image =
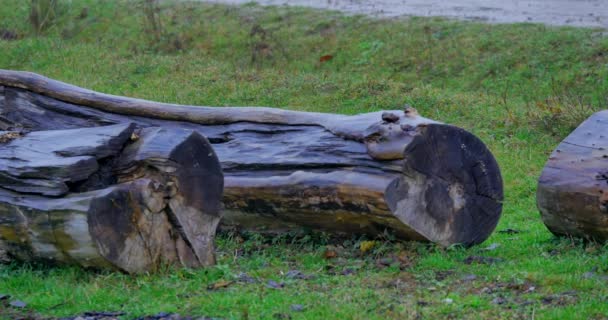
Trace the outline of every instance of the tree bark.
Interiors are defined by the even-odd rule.
[[[585,121],[559,144],[557,148],[552,152],[540,176],[537,192],[537,205],[545,224],[551,232],[557,235],[563,235],[579,237],[603,241],[608,240],[608,111],[601,111],[593,115]]]
[[[446,246],[454,244],[472,245],[484,241],[495,228],[501,213],[503,193],[500,171],[494,157],[480,140],[465,130],[421,117],[413,108],[356,115],[344,115],[304,112],[258,107],[199,107],[159,103],[98,93],[25,72],[0,71],[0,126],[36,129],[86,127],[128,122],[136,123],[138,127],[159,126],[166,128],[184,128],[197,131],[208,137],[219,157],[225,174],[225,189],[223,201],[226,215],[221,224],[252,230],[273,232],[302,227],[337,232],[377,235],[387,230],[402,239],[427,240]]]
[[[190,130],[157,128],[151,127],[140,130],[131,122],[88,128],[29,132],[19,131],[0,132],[0,260],[42,261],[56,263],[75,264],[87,267],[119,269],[130,273],[152,271],[163,265],[175,264],[190,267],[206,266],[214,263],[213,239],[219,222],[223,179],[220,165],[208,141],[198,133]]]

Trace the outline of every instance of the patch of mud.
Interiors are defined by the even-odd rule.
[[[258,0],[257,3],[264,5],[284,5],[301,6],[335,10],[356,14],[365,14],[380,17],[421,16],[439,16],[467,20],[481,21],[491,23],[516,23],[523,22],[540,23],[550,25],[608,28],[608,3],[604,0],[513,0],[509,1],[489,0],[377,0],[370,1],[361,0]],[[207,2],[235,4],[251,3],[251,0],[201,0]]]

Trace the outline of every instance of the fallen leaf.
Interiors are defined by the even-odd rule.
[[[235,282],[231,281],[221,280],[217,282],[209,285],[208,285],[207,289],[210,290],[217,290],[221,288],[225,288],[233,284]]]
[[[410,253],[406,251],[401,251],[397,257],[400,262],[407,265],[411,264]]]
[[[333,55],[324,55],[319,58],[319,62],[321,62],[321,63],[329,61],[333,59]]]
[[[329,250],[329,249],[324,252],[323,257],[326,259],[332,259],[337,257],[337,252],[333,250]]]
[[[369,251],[375,247],[376,243],[375,241],[362,241],[360,244],[360,251],[361,253],[365,253]]]

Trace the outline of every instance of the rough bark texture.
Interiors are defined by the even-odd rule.
[[[566,235],[593,239],[603,241],[608,240],[608,111],[602,111],[593,115],[585,121],[574,131],[560,143],[552,153],[540,176],[537,192],[537,204],[543,220],[550,231],[557,235]]]
[[[128,272],[152,271],[164,264],[173,264],[195,267],[214,264],[213,238],[219,221],[223,179],[219,162],[207,140],[198,133],[191,130],[156,128],[151,127],[139,130],[131,122],[112,125],[77,129],[41,131],[0,131],[0,260],[43,261],[57,263],[77,264],[87,267],[119,269]]]
[[[304,227],[335,232],[378,234],[388,229],[402,239],[429,240],[446,246],[457,243],[468,245],[479,243],[486,239],[496,226],[501,213],[503,193],[500,172],[495,159],[479,139],[462,129],[421,117],[414,109],[368,113],[353,116],[292,111],[269,108],[243,107],[198,107],[158,103],[98,93],[29,73],[0,70],[0,130],[17,127],[35,129],[88,127],[128,122],[133,122],[139,127],[155,126],[196,130],[208,137],[219,157],[225,174],[225,189],[223,201],[225,212],[223,225],[255,230],[278,231],[296,227]]]

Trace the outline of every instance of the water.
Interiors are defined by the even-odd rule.
[[[439,16],[460,19],[481,21],[491,23],[505,23],[526,22],[541,23],[549,25],[565,25],[583,27],[597,27],[608,29],[608,0],[449,0],[376,0],[372,1],[354,0],[257,0],[256,2],[263,5],[292,5],[337,10],[350,13],[357,13],[383,17],[414,16]],[[213,0],[208,2],[239,4],[251,2],[251,0]]]

